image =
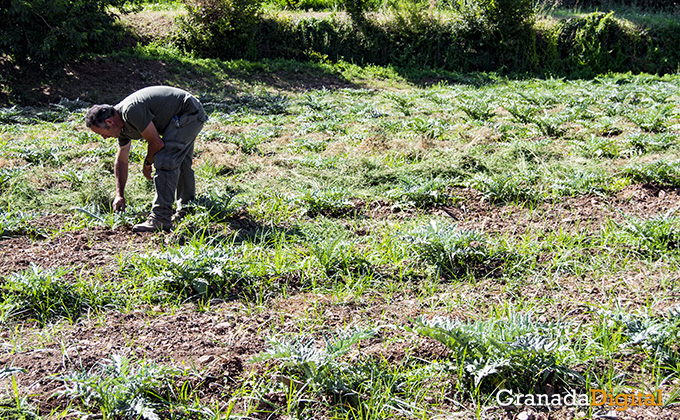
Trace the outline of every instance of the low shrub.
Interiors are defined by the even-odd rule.
[[[455,3],[456,17],[448,19],[436,14],[422,2],[396,2],[389,19],[379,21],[365,12],[372,7],[367,0],[343,0],[351,19],[346,20],[339,17],[292,19],[259,17],[259,0],[196,0],[181,24],[176,42],[183,49],[204,56],[227,59],[240,58],[254,59],[279,58],[328,63],[342,60],[364,65],[392,65],[401,68],[434,68],[459,72],[489,71],[511,73],[536,73],[578,77],[588,77],[610,71],[623,72],[674,73],[680,63],[680,25],[671,20],[642,29],[608,13],[597,12],[565,19],[546,27],[535,26],[536,11],[532,0],[472,0]]]
[[[187,14],[178,19],[179,30],[175,38],[175,44],[186,50],[194,51],[203,56],[214,57],[226,59],[241,58],[253,59],[257,56],[254,41],[263,0],[186,0]]]

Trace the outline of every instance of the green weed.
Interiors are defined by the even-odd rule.
[[[554,182],[550,187],[551,191],[557,196],[569,196],[593,194],[600,195],[608,195],[617,192],[626,185],[626,181],[603,172],[587,172],[579,170],[574,170],[556,178]]]
[[[10,190],[12,186],[21,175],[23,171],[22,168],[6,168],[2,167],[4,168],[0,168],[0,194]]]
[[[87,226],[100,226],[112,229],[116,229],[122,227],[129,227],[139,222],[144,218],[142,213],[129,206],[127,207],[125,212],[108,211],[104,211],[98,206],[93,204],[87,207],[74,207],[70,209],[76,211],[83,219]]]
[[[113,355],[110,359],[99,363],[89,371],[75,372],[66,375],[61,378],[65,387],[61,394],[74,399],[79,399],[86,408],[95,409],[106,419],[155,420],[166,418],[168,408],[173,406],[171,399],[165,399],[173,393],[173,379],[181,374],[180,370],[145,361],[138,362],[119,355]]]
[[[329,188],[305,192],[301,197],[297,199],[298,204],[307,216],[314,217],[318,215],[333,216],[341,216],[351,211],[355,206],[353,202],[348,199],[351,197],[349,189],[338,187],[333,187]]]
[[[452,197],[446,190],[452,182],[441,179],[422,179],[412,178],[404,181],[398,188],[388,192],[387,197],[391,199],[395,200],[404,205],[420,208],[430,208],[445,205],[451,201]]]
[[[628,177],[631,181],[641,183],[651,183],[663,186],[675,187],[680,186],[680,161],[669,161],[663,159],[652,162],[633,164],[623,168],[622,172],[624,176]]]
[[[194,247],[189,245],[179,248],[172,248],[163,253],[147,255],[136,259],[134,263],[138,270],[142,270],[158,288],[178,297],[195,298],[230,297],[238,294],[253,284],[254,279],[251,274],[244,270],[240,262],[240,254],[238,248],[232,246],[212,247],[202,245]]]
[[[334,278],[342,276],[351,276],[354,274],[367,274],[370,270],[371,264],[359,249],[355,243],[345,240],[340,237],[336,237],[312,242],[310,249],[311,254],[316,260],[327,277]]]
[[[658,215],[643,219],[628,217],[627,224],[623,226],[624,230],[624,243],[629,244],[638,252],[643,255],[648,257],[657,258],[672,254],[680,247],[680,218],[674,215]]]
[[[10,211],[0,210],[0,238],[15,236],[21,236],[25,235],[34,236],[43,236],[47,233],[42,229],[35,227],[32,222],[38,217],[38,215],[17,211]]]
[[[0,306],[0,317],[4,323],[20,319],[34,320],[42,326],[50,322],[61,319],[66,319],[73,323],[85,310],[92,306],[90,301],[73,285],[64,279],[65,270],[44,270],[33,264],[28,270],[18,272],[8,276],[1,290],[3,300]]]
[[[316,392],[322,392],[340,395],[348,395],[354,392],[342,380],[342,372],[349,368],[348,364],[339,359],[361,341],[372,337],[376,334],[371,330],[348,330],[340,331],[332,335],[323,335],[324,345],[318,348],[313,338],[305,335],[279,338],[272,337],[268,339],[270,347],[267,351],[255,357],[253,361],[274,360],[279,361],[286,367],[293,370],[295,374],[302,382],[302,386]]]
[[[458,277],[462,275],[474,275],[491,262],[492,254],[486,237],[478,232],[461,230],[453,226],[446,226],[442,227],[433,221],[428,225],[415,230],[404,236],[404,239],[410,243],[414,250],[417,258],[432,265],[444,276]]]
[[[525,177],[517,175],[495,174],[492,175],[478,174],[471,180],[470,185],[481,192],[486,200],[492,203],[497,204],[536,202],[541,198],[541,192]]]
[[[570,348],[570,328],[567,324],[536,322],[530,314],[510,312],[506,318],[467,322],[440,317],[434,317],[430,319],[418,318],[413,329],[417,333],[434,339],[444,344],[454,351],[454,356],[462,374],[470,383],[471,389],[477,392],[482,388],[490,391],[499,388],[516,390],[520,392],[536,392],[548,384],[556,388],[565,390],[575,386],[582,386],[584,382],[580,375],[568,368],[573,361],[573,352]]]

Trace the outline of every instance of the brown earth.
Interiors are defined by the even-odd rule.
[[[131,93],[144,87],[156,85],[169,85],[185,89],[199,96],[218,94],[222,97],[235,95],[253,90],[247,86],[266,86],[271,90],[282,92],[301,92],[324,87],[330,89],[357,87],[342,78],[332,74],[282,71],[270,72],[263,71],[249,73],[246,81],[235,82],[238,78],[226,78],[205,73],[200,69],[188,69],[170,60],[147,59],[127,57],[120,59],[113,57],[97,57],[92,59],[76,62],[65,67],[56,81],[44,82],[29,74],[18,74],[13,80],[11,93],[3,95],[0,91],[0,104],[18,104],[35,106],[59,103],[62,99],[79,100],[94,103],[110,103],[115,104]]]
[[[30,390],[32,400],[45,412],[69,402],[57,392],[64,387],[57,377],[75,370],[89,370],[115,353],[193,369],[197,373],[191,385],[204,402],[226,401],[232,389],[248,374],[270,375],[263,362],[254,363],[249,360],[267,348],[265,337],[270,334],[300,331],[295,320],[313,310],[322,313],[322,329],[364,324],[361,320],[370,319],[377,325],[406,326],[417,316],[432,314],[426,303],[409,294],[398,294],[389,299],[371,293],[351,302],[334,302],[328,296],[292,290],[287,298],[279,297],[256,309],[239,302],[213,302],[208,311],[200,312],[194,303],[187,303],[178,310],[167,311],[161,307],[140,307],[125,313],[111,312],[92,319],[83,318],[72,325],[62,324],[41,329],[26,325],[18,337],[14,329],[5,327],[0,334],[3,344],[0,365],[22,367],[27,372],[16,375],[20,386]],[[609,221],[623,222],[625,216],[645,217],[677,210],[680,205],[680,193],[674,189],[663,190],[650,184],[627,187],[614,197],[589,196],[568,198],[540,204],[532,209],[514,206],[495,206],[483,201],[475,190],[461,189],[454,193],[463,199],[457,205],[433,211],[451,218],[462,227],[484,231],[491,236],[562,230],[569,232],[596,232]],[[70,267],[81,273],[96,272],[108,280],[118,277],[118,255],[148,252],[176,239],[170,234],[134,234],[127,228],[115,229],[94,228],[58,233],[71,216],[47,216],[35,222],[35,231],[44,232],[47,239],[23,236],[0,240],[0,278],[35,265],[45,268]],[[546,305],[541,316],[559,320],[569,312],[573,317],[587,317],[588,310],[577,297],[585,287],[591,292],[584,301],[604,301],[613,294],[624,301],[643,304],[645,297],[638,294],[649,285],[637,278],[624,279],[627,288],[619,288],[618,284],[586,285],[592,280],[563,277],[559,291],[566,299],[555,297],[553,305]],[[450,357],[450,351],[438,342],[386,327],[377,337],[362,344],[362,354],[398,363],[407,357],[428,360]],[[490,277],[475,284],[444,285],[441,299],[454,298],[478,301],[513,300],[550,293],[549,285],[526,284],[514,291]],[[612,418],[646,419],[657,418],[680,418],[678,409],[637,408],[619,412],[602,412]],[[575,414],[568,410],[534,413],[521,408],[515,411],[487,411],[483,418],[521,418],[573,418]],[[413,212],[391,209],[385,202],[364,203],[363,213],[372,218],[384,219],[409,217]],[[483,313],[468,305],[451,309],[446,315],[465,318],[480,317]],[[252,225],[243,221],[234,223],[235,229],[253,229]],[[459,409],[450,405],[441,409],[453,412]],[[270,401],[286,397],[269,394]],[[368,234],[359,228],[358,235]]]

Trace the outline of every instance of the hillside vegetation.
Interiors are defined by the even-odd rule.
[[[530,0],[468,1],[456,2],[343,0],[337,1],[266,3],[260,0],[193,0],[185,4],[165,1],[153,5],[120,0],[46,2],[38,0],[15,2],[13,7],[0,9],[1,32],[0,47],[4,101],[21,101],[29,81],[34,84],[56,84],[65,64],[97,54],[131,52],[139,45],[151,45],[202,58],[252,61],[282,59],[333,65],[339,63],[390,66],[402,73],[417,73],[423,69],[461,73],[485,71],[517,76],[588,77],[609,72],[675,74],[680,63],[680,20],[672,2],[632,2],[632,6],[600,2],[579,2],[577,7],[560,6],[560,2],[537,2]],[[326,11],[322,13],[299,12],[303,6]],[[132,28],[116,23],[118,14],[124,23],[137,23]]]

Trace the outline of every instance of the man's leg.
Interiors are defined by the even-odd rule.
[[[193,143],[190,149],[181,164],[179,170],[179,177],[177,187],[178,212],[181,212],[182,208],[195,199],[195,176],[193,168],[192,170],[193,154]]]
[[[170,170],[157,168],[153,179],[155,188],[155,196],[152,204],[152,208],[150,218],[163,227],[171,228],[172,224],[171,220],[173,211],[172,209],[180,171],[178,167]]]
[[[168,127],[163,138],[165,145],[155,156],[154,164],[156,171],[154,182],[156,192],[152,206],[152,210],[147,222],[133,227],[133,231],[150,231],[162,229],[167,230],[172,228],[173,205],[176,197],[180,200],[180,206],[185,204],[194,199],[195,193],[195,181],[194,172],[191,168],[195,138],[203,127],[205,119],[205,114],[195,114],[197,115],[180,116],[178,128],[173,125]]]

